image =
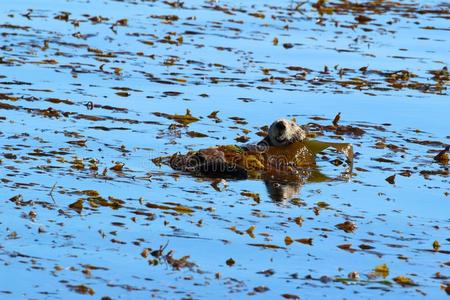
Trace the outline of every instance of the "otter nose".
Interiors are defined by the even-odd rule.
[[[285,124],[283,122],[279,122],[276,124],[276,128],[280,131],[284,131],[286,128]]]

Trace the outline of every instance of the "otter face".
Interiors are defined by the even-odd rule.
[[[284,119],[279,119],[272,123],[269,129],[268,134],[268,138],[270,145],[275,146],[284,146],[289,145],[298,141],[301,141],[306,138],[306,133],[304,129],[293,121],[288,120]]]

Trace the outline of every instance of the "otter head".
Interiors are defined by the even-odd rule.
[[[289,145],[298,141],[301,141],[306,138],[306,133],[304,129],[293,121],[285,119],[279,119],[272,123],[269,129],[267,139],[271,146],[284,146]]]

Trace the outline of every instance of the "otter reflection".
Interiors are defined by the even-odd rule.
[[[272,177],[264,178],[264,182],[269,196],[273,201],[278,202],[283,202],[291,199],[296,197],[300,194],[300,190],[304,183],[304,182],[300,180],[296,181],[287,181],[280,178]]]
[[[308,183],[314,183],[331,181],[336,180],[340,180],[347,179],[350,174],[348,169],[342,174],[336,178],[332,178],[327,176],[322,173],[317,169],[309,169],[305,170],[298,170],[298,174],[294,175],[286,176],[273,175],[271,176],[266,175],[263,178],[264,183],[269,196],[274,202],[284,202],[290,200],[299,196],[301,188]]]

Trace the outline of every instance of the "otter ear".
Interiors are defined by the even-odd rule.
[[[290,119],[292,120],[291,121],[295,123],[297,123],[297,121],[295,117],[294,117]]]

